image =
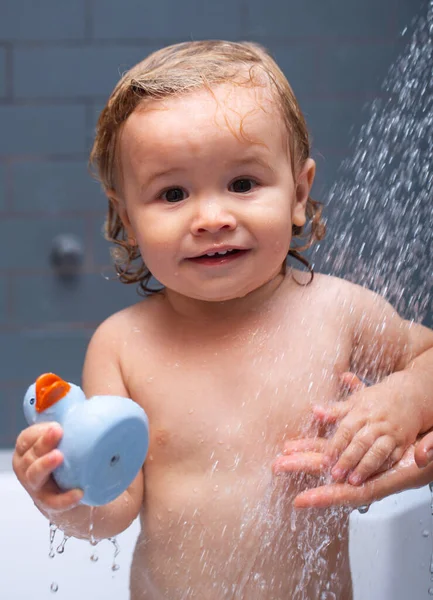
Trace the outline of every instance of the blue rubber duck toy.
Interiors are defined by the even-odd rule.
[[[64,456],[64,461],[53,473],[54,479],[61,489],[66,490],[80,488],[84,493],[81,503],[93,506],[103,505],[113,500],[123,492],[133,481],[143,464],[147,453],[149,442],[148,419],[143,409],[131,399],[117,396],[94,396],[88,400],[80,387],[65,381],[53,373],[47,373],[40,376],[28,389],[24,398],[24,414],[29,425],[45,421],[56,421],[63,427],[63,436],[58,447]]]

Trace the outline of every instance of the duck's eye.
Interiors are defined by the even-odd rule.
[[[35,402],[35,398],[31,398],[29,401],[30,405],[33,405]]]

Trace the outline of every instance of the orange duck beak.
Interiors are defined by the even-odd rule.
[[[71,388],[70,384],[65,381],[53,373],[46,373],[37,378],[36,383],[36,410],[39,414],[44,411],[66,396]]]

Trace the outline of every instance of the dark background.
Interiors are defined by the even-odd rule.
[[[21,412],[22,395],[27,387],[41,372],[53,371],[78,384],[86,345],[96,325],[114,311],[138,299],[134,286],[124,286],[111,279],[109,251],[101,232],[107,202],[87,172],[87,160],[98,113],[121,73],[153,50],[178,41],[217,38],[259,41],[273,53],[292,85],[309,124],[318,171],[313,197],[324,200],[336,177],[337,168],[365,119],[362,108],[381,93],[381,82],[407,42],[401,31],[426,9],[426,0],[219,0],[215,2],[200,0],[0,0],[0,447],[11,447],[24,423]],[[60,278],[49,262],[54,240],[60,234],[73,234],[83,247],[84,261],[78,278]]]

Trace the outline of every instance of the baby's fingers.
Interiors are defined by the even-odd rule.
[[[375,474],[386,470],[401,459],[404,450],[395,447],[395,440],[390,436],[385,435],[378,438],[359,463],[350,475],[348,480],[351,485],[360,485],[370,477]]]
[[[18,458],[22,457],[31,450],[34,450],[36,456],[41,456],[45,453],[56,447],[60,440],[62,435],[62,429],[58,423],[52,422],[53,423],[47,422],[29,427],[21,432],[16,440],[15,453]]]
[[[25,487],[29,487],[31,491],[36,492],[40,490],[50,479],[52,472],[63,463],[63,454],[58,450],[54,449],[40,458],[31,462],[25,473]]]
[[[79,489],[75,489],[64,492],[53,492],[48,489],[45,490],[38,496],[37,503],[41,507],[47,512],[62,512],[74,508],[79,503],[83,496],[83,491]]]
[[[373,446],[379,437],[378,433],[371,427],[363,427],[359,432],[352,432],[349,428],[343,427],[342,431],[338,430],[333,439],[330,457],[329,457],[331,464],[335,463],[331,471],[333,478],[337,481],[341,481],[345,480],[349,472],[356,467]]]

